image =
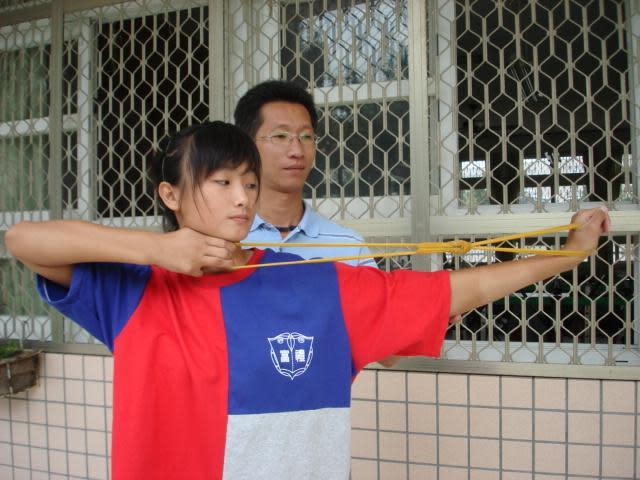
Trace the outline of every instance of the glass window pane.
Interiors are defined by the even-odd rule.
[[[0,91],[0,121],[7,121],[46,117],[49,113],[49,86],[48,81],[50,48],[46,46],[18,50],[0,51]]]
[[[408,14],[406,1],[386,0],[376,0],[365,2],[361,0],[317,0],[309,2],[291,3],[284,8],[286,27],[284,38],[285,46],[281,53],[281,61],[285,68],[287,78],[294,80],[299,78],[320,87],[329,87],[338,85],[397,80],[408,78]]]

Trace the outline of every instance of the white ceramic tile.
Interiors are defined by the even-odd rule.
[[[84,388],[84,382],[81,380],[69,379],[64,380],[65,396],[66,402],[72,403],[81,404],[85,403]]]
[[[86,432],[87,440],[87,450],[88,454],[105,456],[107,453],[106,436],[106,432],[99,432],[90,430]]]
[[[476,468],[499,469],[500,465],[500,445],[498,440],[472,439],[470,441],[470,459],[471,467]]]
[[[606,445],[614,445],[633,446],[635,441],[635,421],[636,419],[634,415],[614,414],[604,414],[602,418],[603,431],[602,438],[602,443]]]
[[[502,460],[504,469],[510,470],[531,471],[532,469],[532,446],[531,442],[507,441],[503,441],[502,450],[503,459]]]
[[[603,381],[603,411],[606,412],[631,413],[635,413],[635,383],[630,381]]]
[[[634,452],[632,448],[612,447],[603,447],[602,454],[602,472],[603,476],[617,477],[622,478],[629,479],[633,478],[634,472]]]
[[[11,441],[11,423],[7,420],[0,420],[0,442],[5,442],[10,443]]]
[[[48,425],[59,426],[65,426],[66,422],[65,405],[61,403],[53,403],[49,402],[46,406],[47,410],[47,421]]]
[[[408,378],[408,400],[412,402],[436,403],[436,374],[428,373],[409,372],[407,376]]]
[[[30,423],[44,424],[47,423],[47,418],[46,403],[42,401],[30,400],[28,404],[29,419]]]
[[[595,380],[570,379],[568,385],[568,402],[570,410],[575,410],[599,412],[600,408],[600,380]]]
[[[66,404],[66,418],[67,426],[71,428],[85,428],[86,424],[85,421],[85,417],[84,406],[82,405]]]
[[[105,383],[98,381],[84,381],[85,389],[85,400],[88,405],[101,406],[105,406]]]
[[[11,442],[14,444],[29,446],[29,434],[28,423],[20,422],[12,422],[11,427]]]
[[[470,390],[470,397],[471,405],[478,406],[499,406],[500,400],[500,377],[481,375],[470,376],[470,382],[469,386]]]
[[[418,404],[409,403],[408,406],[409,432],[426,433],[436,433],[436,405]]]
[[[46,448],[48,444],[47,437],[47,427],[44,425],[39,425],[31,423],[29,426],[30,446],[37,447]]]
[[[10,404],[11,410],[11,420],[16,421],[28,422],[28,403],[26,400],[22,399],[11,398]]]
[[[468,467],[468,453],[467,438],[439,436],[439,455],[440,465],[453,466],[461,466]]]
[[[45,381],[45,385],[47,401],[55,401],[62,402],[65,400],[64,383],[63,379],[57,378],[46,378]]]
[[[63,358],[65,378],[70,379],[83,379],[84,375],[83,368],[83,355],[77,355],[65,354]]]
[[[598,446],[590,446],[576,445],[568,444],[568,473],[576,475],[598,475],[600,467],[600,452]]]
[[[30,448],[31,468],[37,470],[48,471],[48,450],[41,448]]]
[[[89,478],[93,480],[108,480],[107,469],[107,460],[105,457],[95,456],[88,456],[88,470]]]
[[[377,461],[357,459],[353,459],[351,465],[351,480],[370,480],[377,477],[378,473],[378,466]]]
[[[467,411],[467,407],[445,406],[441,406],[439,409],[438,419],[439,433],[446,435],[468,435]]]
[[[570,412],[568,422],[568,439],[569,443],[599,444],[601,439],[600,434],[600,414],[596,413],[578,413]]]
[[[100,381],[104,380],[104,361],[102,356],[95,356],[87,355],[83,357],[84,365],[84,378],[87,380],[95,380]]]
[[[433,435],[427,435],[409,434],[409,462],[437,464],[437,437]]]
[[[359,399],[376,399],[376,374],[374,370],[362,370],[357,376],[352,386],[351,394],[352,398]]]
[[[105,420],[105,409],[101,407],[85,406],[86,412],[86,418],[87,428],[94,430],[104,431],[106,427]],[[110,412],[109,408],[106,412]]]
[[[565,442],[567,430],[566,421],[566,412],[542,411],[539,410],[535,412],[535,439],[545,441]]]
[[[516,377],[504,377],[501,379],[502,385],[502,408],[531,408],[533,395],[532,390],[532,378]]]
[[[57,377],[61,378],[64,377],[64,360],[63,362],[64,355],[55,353],[46,353],[44,359],[45,375],[48,377]]]
[[[68,451],[78,453],[86,453],[86,437],[85,430],[81,429],[73,428],[68,428],[67,431]]]
[[[470,435],[474,437],[486,437],[495,438],[499,437],[500,427],[500,410],[493,408],[481,408],[471,407],[470,412]]]
[[[380,480],[407,480],[407,476],[406,465],[399,463],[384,462],[380,462]]]
[[[47,430],[49,448],[60,450],[66,450],[67,446],[66,433],[66,429],[61,427],[53,426],[49,426]]]
[[[13,466],[20,468],[30,468],[29,448],[28,446],[16,445],[15,444],[12,446]]]
[[[388,371],[378,371],[378,396],[379,400],[391,400],[402,401],[406,400],[406,387],[405,374],[404,372]]]
[[[535,409],[557,409],[564,410],[566,407],[566,380],[557,378],[535,378],[534,383],[534,393]]]
[[[85,455],[73,453],[69,453],[68,458],[68,462],[69,474],[76,477],[85,478],[87,477],[87,458]]]
[[[407,455],[407,439],[405,434],[389,432],[380,432],[379,436],[380,448],[380,460],[406,461]]]
[[[535,463],[534,467],[536,472],[559,474],[564,474],[566,470],[566,461],[565,444],[542,443],[538,442],[535,445]]]
[[[441,404],[450,404],[467,405],[468,401],[467,390],[467,375],[438,374],[438,402]]]

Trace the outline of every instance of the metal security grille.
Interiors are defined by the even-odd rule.
[[[596,255],[576,269],[467,314],[462,325],[450,329],[441,366],[453,366],[452,360],[613,366],[639,363],[637,236],[638,232],[637,149],[640,88],[640,37],[637,4],[620,0],[560,1],[513,0],[425,2],[421,0],[241,0],[116,2],[80,0],[73,3],[55,2],[4,3],[0,4],[0,228],[2,232],[21,219],[81,218],[110,225],[160,228],[145,171],[149,155],[165,135],[189,124],[212,118],[230,118],[238,98],[254,84],[273,77],[296,81],[313,91],[320,117],[318,155],[304,193],[313,206],[330,218],[348,223],[374,241],[478,239],[569,222],[573,210],[604,203],[615,213],[614,233],[603,241]],[[2,252],[0,263],[0,331],[3,336],[62,342],[94,342],[87,334],[50,311],[34,298],[32,277]],[[462,257],[444,255],[421,259],[403,257],[379,263],[384,268],[461,268],[512,259],[509,255],[472,252]],[[560,247],[563,239],[559,235],[512,242],[512,246]]]
[[[627,20],[623,2],[610,0],[602,2],[535,2],[516,0],[500,2],[457,1],[451,25],[455,27],[456,84],[452,86],[457,97],[455,126],[451,131],[456,149],[446,152],[456,157],[452,165],[442,164],[442,188],[453,187],[454,195],[442,195],[439,208],[449,211],[457,208],[474,213],[486,205],[495,205],[500,212],[550,212],[556,207],[569,212],[585,201],[605,202],[610,205],[637,204],[629,160],[631,156],[631,121]]]
[[[451,47],[430,64],[439,88],[439,112],[448,112],[441,120],[437,158],[438,176],[432,178],[432,209],[442,228],[441,239],[470,238],[465,235],[446,235],[445,230],[460,232],[451,221],[471,214],[483,221],[467,222],[466,232],[475,238],[502,233],[495,214],[514,216],[508,231],[525,230],[522,214],[538,215],[557,224],[568,223],[570,212],[595,202],[620,210],[637,209],[638,198],[633,161],[633,79],[629,62],[634,44],[624,1],[566,2],[507,1],[503,2],[458,1],[439,12],[452,28],[444,34]],[[574,270],[526,289],[467,315],[463,324],[448,332],[451,342],[444,356],[451,359],[608,365],[638,363],[637,278],[635,232],[621,232],[602,242],[597,255]],[[451,269],[514,259],[514,255],[472,252],[461,258],[443,257],[443,264]],[[526,239],[516,245],[557,249],[559,237]],[[449,94],[456,102],[445,101]]]
[[[231,112],[236,101],[251,84],[270,78],[287,78],[313,90],[320,116],[318,133],[320,137],[315,167],[312,171],[304,194],[321,212],[338,219],[400,218],[408,216],[407,207],[410,191],[409,139],[408,64],[409,35],[407,2],[391,0],[361,1],[314,1],[274,2],[266,0],[252,2],[250,8],[242,1],[229,1],[229,30],[230,102],[227,109]]]

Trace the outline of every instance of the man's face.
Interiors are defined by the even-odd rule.
[[[301,141],[298,136],[307,137],[313,137],[314,133],[310,116],[305,107],[299,104],[284,102],[271,102],[263,106],[260,111],[262,123],[256,134],[255,141],[260,154],[262,163],[261,186],[262,192],[271,191],[286,193],[296,193],[302,191],[305,181],[313,165],[316,151],[313,141]],[[288,135],[294,135],[291,144],[281,140]],[[280,137],[275,139],[269,137]]]

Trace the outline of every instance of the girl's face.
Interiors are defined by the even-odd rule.
[[[184,182],[184,186],[179,188],[173,187],[178,197],[178,207],[175,212],[180,227],[187,227],[204,234],[234,242],[242,241],[246,236],[252,224],[255,212],[255,206],[258,195],[258,179],[255,173],[247,169],[247,164],[243,163],[238,168],[222,168],[215,171],[207,177],[194,189],[189,181]]]

